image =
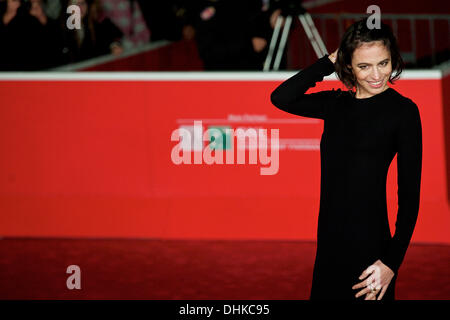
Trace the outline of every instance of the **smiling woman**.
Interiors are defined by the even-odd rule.
[[[400,75],[403,65],[394,36],[387,25],[381,24],[381,29],[369,29],[366,19],[354,23],[345,33],[339,49],[329,56],[325,56],[284,82],[272,92],[271,99],[273,104],[282,110],[297,115],[325,120],[320,146],[321,154],[321,187],[317,237],[317,248],[310,299],[351,299],[363,297],[367,300],[384,299],[394,300],[397,273],[405,255],[416,223],[419,207],[422,158],[422,133],[419,109],[415,103],[388,86],[388,82],[393,83]],[[389,226],[386,198],[386,183],[388,170],[396,153],[398,173],[398,208],[395,235],[391,237]],[[335,90],[306,94],[307,90],[335,71],[349,91]]]
[[[364,44],[354,52],[351,67],[354,73],[357,82],[356,97],[359,98],[364,98],[369,97],[384,91],[389,88],[387,84],[392,71],[389,52],[383,44],[379,41],[366,44]],[[383,60],[378,62],[381,57]],[[377,59],[372,62],[373,59]]]
[[[366,98],[384,91],[388,88],[388,81],[392,84],[398,79],[403,69],[404,64],[398,49],[397,42],[390,29],[387,25],[382,24],[380,29],[367,29],[366,20],[353,24],[344,35],[338,50],[335,64],[336,72],[339,78],[356,98]],[[357,92],[352,92],[354,87]]]

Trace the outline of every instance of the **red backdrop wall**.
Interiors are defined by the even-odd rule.
[[[292,239],[315,240],[320,186],[320,156],[318,146],[323,125],[321,120],[292,116],[277,109],[270,102],[270,93],[281,80],[241,80],[237,74],[235,80],[170,80],[111,81],[101,80],[0,80],[0,236],[72,237],[133,237],[223,239]],[[395,89],[416,102],[421,112],[424,148],[421,205],[413,241],[450,243],[450,211],[448,201],[447,165],[449,149],[445,134],[444,107],[449,108],[442,89],[449,84],[448,79],[406,79],[396,82]],[[193,124],[193,120],[202,120],[205,129],[209,126],[279,129],[281,147],[278,173],[274,175],[260,175],[260,168],[268,165],[252,164],[225,165],[175,165],[171,159],[171,152],[176,143],[170,139],[173,131],[181,126]],[[394,226],[397,207],[396,157],[388,174],[387,196],[390,224]],[[340,87],[338,81],[323,81],[311,92]]]

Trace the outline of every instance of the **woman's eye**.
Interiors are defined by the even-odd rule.
[[[366,69],[368,67],[366,66],[360,66],[361,69]]]
[[[383,66],[386,66],[388,62],[387,61],[380,64]]]

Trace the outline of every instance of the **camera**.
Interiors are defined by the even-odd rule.
[[[293,15],[297,16],[297,15],[305,13],[306,11],[302,5],[302,0],[274,0],[272,5],[276,8],[281,9],[281,15],[286,16]]]

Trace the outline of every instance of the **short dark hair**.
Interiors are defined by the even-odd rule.
[[[392,72],[388,82],[392,83],[399,78],[404,67],[404,63],[401,57],[397,43],[397,41],[390,27],[381,21],[380,28],[369,29],[367,26],[367,21],[368,17],[365,18],[354,23],[346,30],[341,41],[335,64],[336,72],[337,76],[350,91],[356,86],[356,79],[348,65],[351,65],[352,57],[354,50],[365,43],[376,41],[382,41],[391,55]]]

